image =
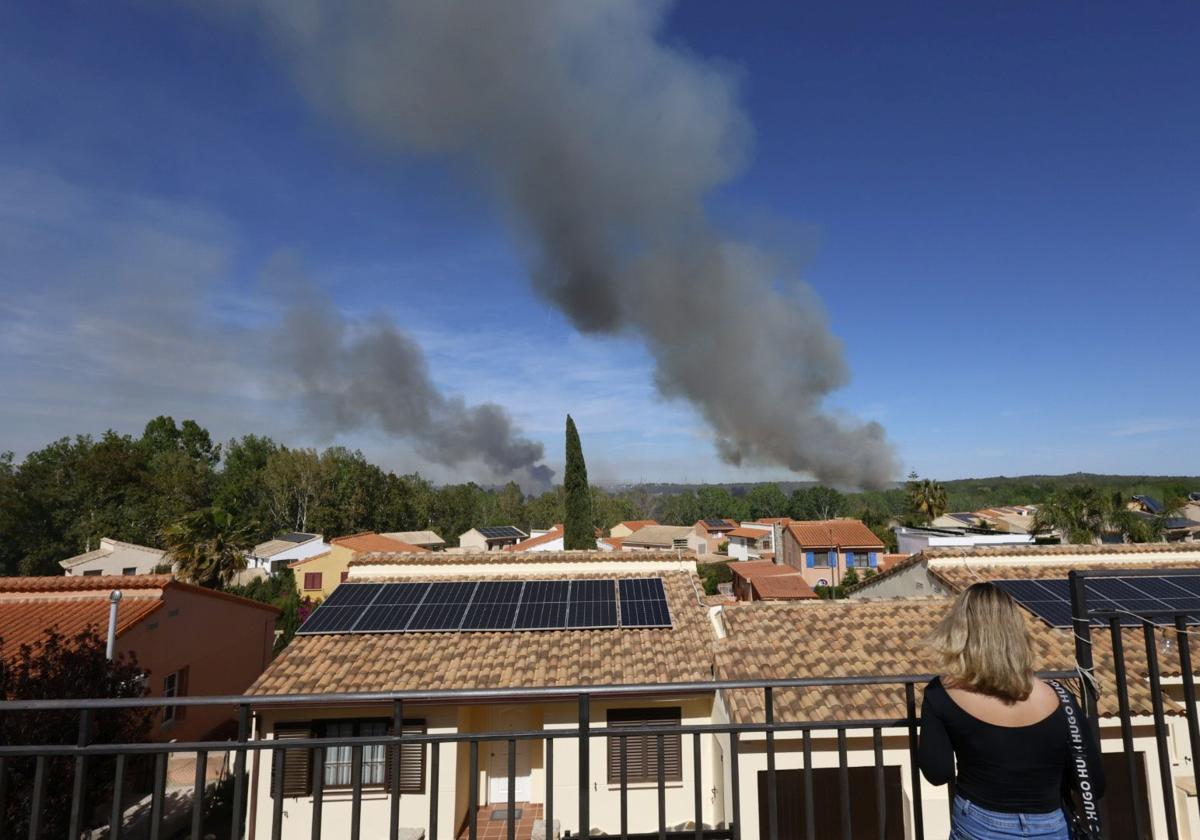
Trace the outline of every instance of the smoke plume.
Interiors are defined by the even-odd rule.
[[[721,234],[705,212],[705,196],[740,170],[751,134],[730,72],[655,39],[668,4],[635,0],[564,2],[557,0],[228,0],[248,11],[288,59],[303,91],[325,114],[348,124],[380,149],[431,154],[453,160],[487,189],[527,252],[532,283],[583,332],[639,334],[656,359],[656,382],[663,395],[690,400],[713,429],[721,457],[731,463],[776,464],[843,485],[880,486],[897,473],[895,457],[881,425],[838,417],[822,406],[826,396],[849,380],[841,349],[808,287],[788,279],[778,261],[760,248]],[[413,347],[385,332],[345,351],[368,367],[384,369],[386,353],[411,354]],[[406,417],[419,410],[407,396],[376,394],[368,408],[338,407],[331,411],[373,411],[386,426],[393,410]],[[330,362],[314,352],[308,361],[315,379],[324,380]],[[356,381],[338,387],[376,392],[376,386]]]
[[[506,409],[491,403],[468,405],[460,398],[445,396],[433,382],[420,347],[388,321],[380,318],[359,329],[345,321],[331,306],[314,302],[291,307],[278,335],[280,355],[298,377],[305,401],[327,431],[337,431],[372,426],[412,441],[418,454],[433,462],[449,466],[479,460],[500,477],[519,476],[527,489],[546,489],[554,471],[540,463],[544,455],[542,444],[521,437]]]

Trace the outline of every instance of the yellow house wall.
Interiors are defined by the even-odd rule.
[[[307,597],[317,600],[324,600],[340,582],[341,573],[348,570],[350,561],[356,553],[343,546],[332,545],[328,553],[305,562],[293,569],[297,590],[302,598]],[[309,590],[304,588],[304,574],[322,572],[322,584],[320,590]]]

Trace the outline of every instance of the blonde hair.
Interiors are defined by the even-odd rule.
[[[951,686],[990,695],[1009,702],[1026,700],[1032,691],[1033,669],[1033,653],[1026,623],[1020,608],[1008,594],[990,582],[972,584],[961,593],[951,608],[925,641],[940,654],[943,674]]]

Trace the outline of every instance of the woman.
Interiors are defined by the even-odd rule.
[[[942,676],[928,683],[923,700],[919,760],[922,773],[933,785],[956,781],[951,840],[993,840],[997,838],[1040,838],[1044,840],[1070,840],[1069,828],[1062,807],[1064,792],[1072,786],[1075,772],[1066,714],[1054,689],[1034,676],[1032,646],[1021,610],[1002,589],[984,581],[965,589],[927,641],[942,657]],[[1103,795],[1104,781],[1100,771],[1098,746],[1092,739],[1090,727],[1083,720],[1087,758],[1097,798]]]

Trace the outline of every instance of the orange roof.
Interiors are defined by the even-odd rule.
[[[635,531],[641,528],[659,524],[656,520],[648,519],[646,520],[631,520],[619,522],[618,525],[622,525],[628,528],[632,531]]]
[[[799,573],[773,575],[760,577],[751,581],[752,588],[760,600],[783,600],[816,599],[817,595],[811,587]]]
[[[623,546],[623,542],[624,538],[618,537],[607,537],[600,540],[617,550],[621,550]]]
[[[332,545],[338,545],[349,549],[355,552],[399,552],[426,552],[428,549],[403,542],[399,540],[371,532],[336,538],[329,541]]]
[[[728,532],[726,536],[735,537],[741,537],[755,540],[771,536],[771,531],[756,528],[744,527],[738,527]]]
[[[825,547],[876,548],[881,550],[885,547],[881,540],[859,520],[851,519],[834,519],[814,521],[798,521],[790,523],[786,528],[803,547]]]
[[[877,572],[882,573],[888,570],[894,564],[907,559],[909,555],[901,553],[884,553],[879,558]]]
[[[163,592],[169,589],[195,592],[263,609],[275,614],[279,612],[278,608],[260,602],[178,581],[167,575],[132,575],[124,576],[0,577],[0,659],[7,659],[16,654],[22,644],[32,644],[42,640],[52,626],[65,636],[74,636],[91,626],[102,636],[107,630],[111,590],[118,589],[124,593],[118,611],[118,637],[161,607]]]
[[[797,574],[796,570],[789,566],[764,560],[728,562],[729,571],[735,576],[744,578],[748,580],[756,580],[764,577]]]
[[[501,550],[510,552],[515,551],[522,551],[560,539],[564,536],[564,525],[559,523],[552,526],[551,530],[535,537],[531,537],[521,542],[503,547]]]
[[[755,521],[760,524],[781,525],[786,525],[794,521],[789,517],[764,517]]]

